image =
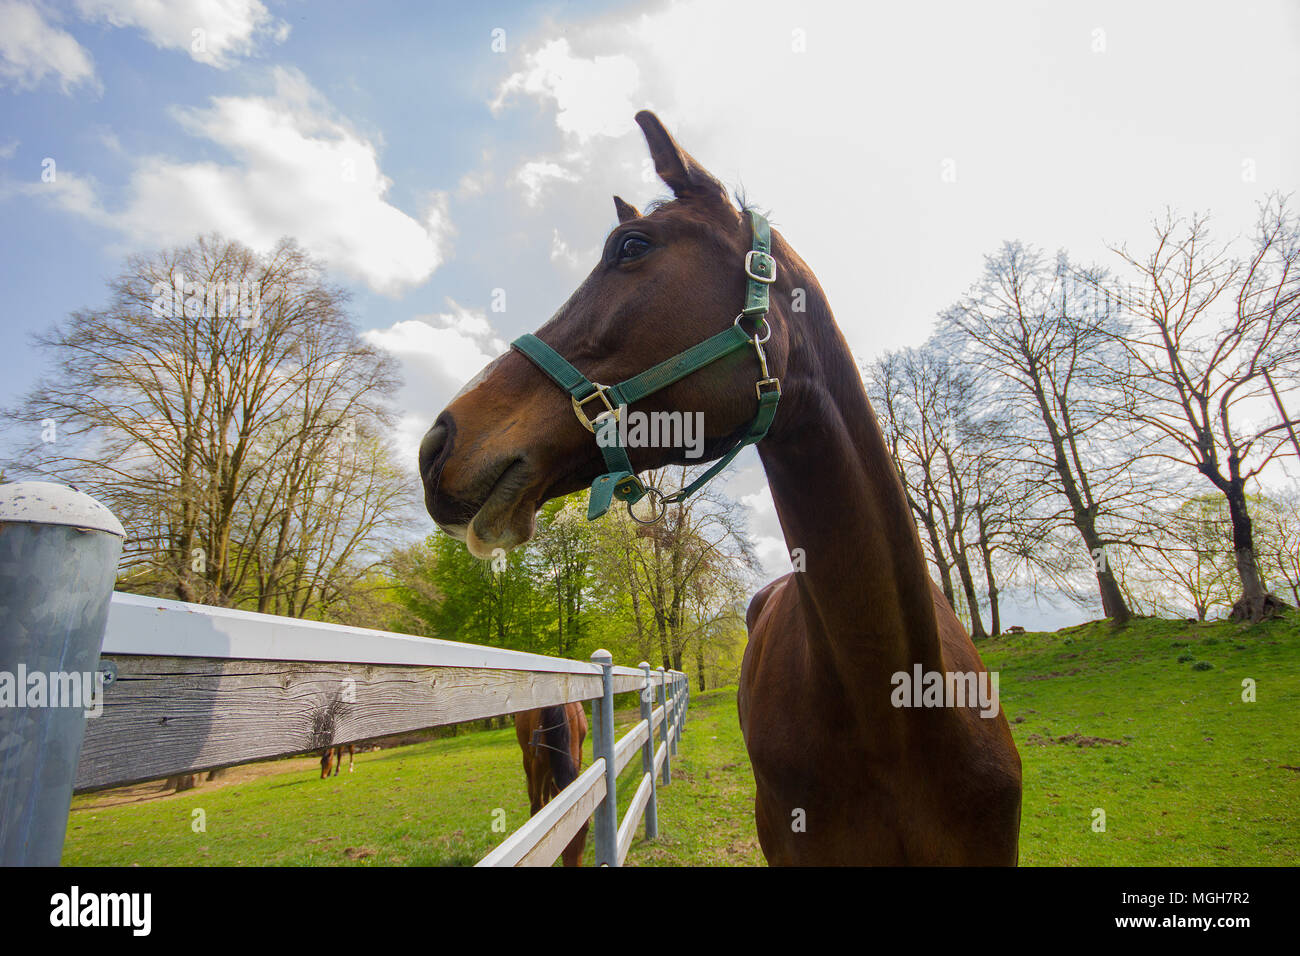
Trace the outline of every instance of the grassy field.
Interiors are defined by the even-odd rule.
[[[1025,766],[1020,862],[1025,865],[1296,865],[1300,858],[1300,620],[1295,616],[1257,627],[1142,620],[1118,631],[1097,623],[1054,633],[1008,636],[980,646],[986,665],[1000,673],[1001,698]],[[314,760],[293,760],[259,767],[263,775],[119,806],[103,806],[100,794],[75,799],[63,859],[67,865],[466,865],[480,858],[505,836],[492,825],[515,829],[529,810],[514,729],[481,732],[357,756],[357,772],[321,781]],[[753,781],[736,718],[734,687],[695,695],[670,786],[660,790],[660,839],[633,843],[628,865],[762,865],[752,821]],[[620,805],[625,806],[639,777],[640,761],[633,760],[620,781]],[[1243,680],[1256,681],[1256,702],[1243,703]],[[1098,809],[1105,812],[1105,832],[1095,829]],[[635,717],[630,709],[618,715],[625,728]]]

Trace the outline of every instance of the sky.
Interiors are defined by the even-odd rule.
[[[397,446],[415,476],[415,444],[450,397],[513,338],[544,323],[592,268],[614,219],[613,193],[638,206],[663,195],[632,115],[650,107],[699,162],[762,209],[816,273],[859,360],[925,340],[938,313],[978,280],[984,257],[1010,238],[1118,269],[1113,244],[1142,249],[1163,209],[1209,212],[1222,236],[1247,231],[1263,196],[1300,185],[1300,3],[1290,0],[1224,2],[736,3],[682,2],[514,3],[266,2],[259,0],[0,0],[0,406],[15,402],[42,374],[28,337],[75,309],[101,307],[126,255],[184,244],[213,229],[261,250],[292,234],[352,293],[351,311],[367,340],[399,358],[406,376]],[[725,490],[744,503],[768,574],[790,568],[757,455],[748,449],[727,474]],[[1004,623],[1053,628],[1097,614],[1011,596]]]

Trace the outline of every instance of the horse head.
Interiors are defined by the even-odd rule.
[[[610,470],[598,442],[603,396],[593,393],[583,402],[556,383],[567,373],[604,386],[623,382],[734,327],[746,333],[733,349],[636,401],[639,412],[702,413],[703,444],[694,463],[719,457],[754,422],[764,391],[761,379],[776,383],[757,358],[764,352],[772,370],[783,369],[788,346],[780,313],[787,296],[772,297],[764,347],[748,348],[764,329],[763,316],[744,324],[739,321],[754,279],[788,291],[789,276],[752,269],[757,220],[732,204],[720,182],[678,146],[654,114],[642,110],[637,116],[658,174],[675,196],[643,214],[616,195],[617,226],[607,236],[599,262],[567,301],[534,335],[540,342],[530,354],[517,346],[487,365],[442,411],[422,441],[418,460],[427,510],[443,530],[464,541],[473,555],[484,559],[528,541],[534,533],[536,511],[548,500],[579,490]],[[638,445],[627,449],[633,473],[688,461],[687,448]],[[539,368],[539,351],[570,366],[558,376]]]

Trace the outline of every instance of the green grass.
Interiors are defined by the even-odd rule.
[[[1294,865],[1300,861],[1300,770],[1300,690],[1300,618],[1295,615],[1257,627],[1142,620],[1120,629],[1097,623],[1053,633],[1018,635],[980,645],[987,667],[1000,673],[1001,698],[1025,766],[1020,862],[1024,865]],[[473,863],[504,838],[494,820],[512,830],[526,819],[528,809],[520,757],[512,727],[357,756],[357,772],[321,781],[316,769],[294,770],[224,787],[206,787],[162,799],[110,808],[82,809],[93,797],[75,799],[63,859],[66,865],[459,865]],[[754,783],[736,718],[735,689],[695,694],[669,788],[660,788],[660,836],[655,842],[634,841],[627,865],[762,865],[752,820]],[[626,807],[640,776],[640,760],[634,758],[619,780],[620,807]],[[1242,702],[1242,678],[1257,681],[1256,703]],[[206,832],[195,833],[191,825],[196,808],[206,815]],[[1105,811],[1105,832],[1094,831],[1094,809]],[[624,709],[615,721],[625,729],[636,715]]]
[[[1300,736],[1300,619],[1293,612],[1286,619],[1252,627],[1224,622],[1205,624],[1143,619],[1118,630],[1099,622],[1054,633],[1006,637],[980,645],[985,665],[1001,674],[1002,701],[1022,757],[1024,788],[1020,860],[1025,865],[1293,865],[1300,861],[1300,770]],[[1256,702],[1242,702],[1244,678],[1256,681]],[[1093,830],[1095,808],[1105,812],[1105,833]],[[1092,744],[1070,735],[1103,739]]]

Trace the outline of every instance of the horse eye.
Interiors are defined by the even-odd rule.
[[[650,243],[642,237],[633,235],[625,237],[619,245],[617,257],[619,261],[636,258],[646,253],[650,248]]]

